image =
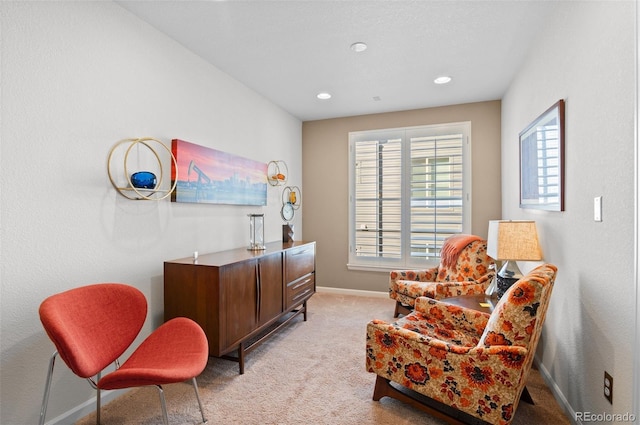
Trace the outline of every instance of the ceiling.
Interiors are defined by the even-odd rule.
[[[403,110],[500,99],[507,89],[555,2],[535,0],[464,1],[460,0],[374,0],[188,1],[181,0],[146,1],[118,0],[117,3],[237,80],[303,121]],[[432,80],[441,75],[451,76],[453,80],[446,85],[435,85]],[[355,42],[364,42],[369,46],[364,52],[356,53],[349,48]],[[320,92],[329,92],[333,97],[328,100],[320,100],[315,97]]]

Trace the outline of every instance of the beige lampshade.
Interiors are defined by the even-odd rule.
[[[526,221],[520,220],[516,221],[502,220],[491,220],[489,224],[487,246],[487,254],[491,257],[496,260],[537,261],[542,260],[542,254],[538,239],[537,231],[535,221]]]

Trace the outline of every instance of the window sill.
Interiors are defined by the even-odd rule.
[[[432,263],[417,265],[404,265],[400,264],[394,265],[386,265],[364,264],[357,264],[347,263],[347,270],[359,271],[376,272],[388,273],[394,270],[421,270],[430,268],[438,266],[439,261],[435,261],[437,262]]]
[[[383,266],[377,265],[355,264],[349,264],[348,262],[347,266],[348,270],[360,271],[379,272],[385,272],[387,273],[393,270],[398,270],[402,266]]]

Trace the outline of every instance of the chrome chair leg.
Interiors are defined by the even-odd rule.
[[[97,388],[96,391],[96,425],[100,425],[101,417],[100,413],[101,411],[101,392],[99,388]]]
[[[41,410],[40,414],[39,425],[43,425],[45,420],[46,413],[50,391],[51,384],[54,367],[55,363],[55,359],[58,353],[59,352],[55,351],[50,358],[43,399]]]
[[[157,390],[158,388],[160,398],[163,416],[163,424],[165,425],[169,425],[168,417],[165,398],[164,396],[164,392],[161,385],[156,385]]]
[[[201,401],[199,394],[196,378],[194,376],[192,379],[192,384],[194,388],[197,400],[201,413],[203,421],[203,423],[207,423],[207,419],[206,419]]]
[[[92,379],[88,378],[87,379],[87,380],[92,387],[96,389],[96,425],[100,425],[101,421],[101,391],[97,384],[100,380],[101,376],[101,372],[99,372],[96,377],[95,383]]]
[[[41,409],[39,423],[39,425],[44,425],[48,403],[55,361],[55,360],[59,352],[55,351],[50,359]],[[101,390],[96,386],[90,378],[88,380],[96,390],[96,425],[100,425],[101,417],[100,413],[101,409]],[[159,392],[163,416],[163,421],[164,425],[169,425],[166,403],[163,388],[159,385],[155,385]],[[199,393],[195,376],[192,380],[192,385],[193,385],[203,421],[203,423],[207,423],[208,421],[205,416]],[[100,376],[100,372],[97,379],[99,382]]]

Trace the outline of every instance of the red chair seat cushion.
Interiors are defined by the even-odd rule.
[[[208,344],[206,336],[200,326],[192,320],[185,318],[175,318],[162,325],[149,336],[135,351],[119,369],[104,376],[98,383],[99,388],[109,390],[151,385],[160,385],[185,381],[199,375],[206,366],[208,358]]]

